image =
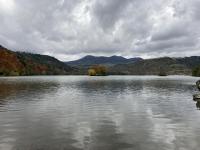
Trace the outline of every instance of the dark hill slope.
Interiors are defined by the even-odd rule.
[[[74,70],[74,68],[70,67],[64,63],[52,57],[45,55],[33,54],[21,52],[14,52],[7,49],[1,46],[0,47],[0,75],[6,76],[19,75],[59,75],[72,74]]]
[[[177,63],[183,64],[184,65],[190,68],[194,68],[200,66],[200,56],[191,56],[191,57],[177,58],[176,59]]]
[[[161,71],[164,72],[169,75],[181,75],[179,74],[187,75],[191,75],[192,73],[192,68],[196,65],[200,64],[200,57],[196,58],[196,56],[194,61],[192,58],[193,57],[183,58],[174,58],[165,57],[161,58],[151,59],[144,60],[129,64],[122,64],[111,67],[109,69],[110,74],[117,74],[136,75],[158,75]]]
[[[65,63],[71,66],[82,67],[88,68],[87,67],[94,65],[99,65],[112,66],[118,64],[124,64],[131,63],[142,60],[141,58],[135,58],[127,59],[123,57],[119,56],[114,56],[108,57],[100,56],[98,57],[89,55],[87,56],[86,56],[80,59],[73,61],[67,62]]]

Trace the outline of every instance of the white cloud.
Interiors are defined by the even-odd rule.
[[[0,9],[5,12],[12,12],[15,6],[14,0],[0,0]]]

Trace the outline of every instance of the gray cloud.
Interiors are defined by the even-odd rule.
[[[27,51],[37,53],[48,54],[56,57],[62,60],[69,60],[78,58],[88,54],[99,55],[120,55],[129,57],[138,56],[144,57],[179,56],[200,55],[200,33],[199,29],[200,21],[200,1],[198,0],[147,0],[100,0],[57,0],[0,0],[0,44],[14,50]]]
[[[120,21],[121,17],[123,17],[124,14],[123,14],[126,10],[128,6],[129,3],[130,5],[130,0],[108,0],[100,0],[102,1],[97,1],[95,2],[93,8],[92,6],[92,11],[94,19],[95,20],[98,22],[103,29],[112,28],[114,28],[116,23],[119,21]]]
[[[152,41],[162,41],[176,39],[184,37],[186,37],[191,34],[189,33],[187,26],[189,25],[181,22],[177,22],[179,23],[176,23],[172,25],[166,26],[168,27],[159,28],[156,32],[152,34]]]

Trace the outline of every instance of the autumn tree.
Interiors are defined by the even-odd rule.
[[[96,71],[93,69],[89,69],[88,72],[89,75],[92,76],[96,76]]]
[[[98,75],[101,76],[105,76],[106,75],[106,71],[107,71],[106,67],[101,65],[95,65],[91,67],[90,67],[88,71],[88,74],[92,76]]]

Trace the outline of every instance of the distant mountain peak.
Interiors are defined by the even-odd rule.
[[[114,55],[109,58],[120,58],[127,59],[121,56]]]
[[[121,57],[123,56],[111,55],[113,56],[109,56],[112,57]]]
[[[83,66],[87,67],[92,65],[96,65],[98,64],[103,65],[110,66],[118,64],[122,64],[133,63],[137,61],[142,60],[142,58],[136,58],[136,59],[134,58],[128,59],[121,56],[114,55],[109,57],[110,56],[98,56],[88,55],[80,59],[74,61],[66,62],[66,64],[73,66]]]
[[[92,58],[96,56],[91,55],[87,55],[85,56],[81,59],[86,58]]]

